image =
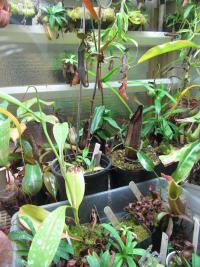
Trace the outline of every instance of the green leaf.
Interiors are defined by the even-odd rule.
[[[155,167],[153,162],[148,155],[141,151],[137,151],[137,157],[139,161],[145,170],[150,171],[148,172],[153,172]]]
[[[22,103],[20,101],[21,104],[19,108],[17,110],[17,117],[22,117],[27,111],[27,109],[29,109],[34,105],[38,103],[38,101],[36,97],[25,101]],[[42,104],[46,106],[54,106],[55,104],[55,102],[50,102],[44,101],[40,99],[39,100],[40,104]],[[16,103],[18,106],[20,105]],[[8,101],[10,101],[9,99]]]
[[[102,118],[105,110],[105,106],[98,106],[100,107],[96,107],[94,113],[92,121],[90,128],[90,133],[93,134],[94,134],[97,129],[100,128],[100,123],[102,122]]]
[[[109,252],[108,250],[104,252],[101,257],[101,267],[108,267],[111,261],[111,257],[112,257]]]
[[[111,233],[109,234],[116,239],[122,250],[123,250],[125,246],[122,240],[121,239],[121,238],[118,232],[115,228],[108,224],[103,223],[102,226],[104,228]]]
[[[121,102],[126,108],[129,112],[131,116],[133,113],[131,109],[127,103],[121,96],[116,89],[115,89],[111,86],[109,82],[105,83],[110,91],[118,97]]]
[[[187,149],[190,145],[189,146],[188,144],[184,146],[180,149],[175,148],[173,147],[170,153],[170,154],[167,155],[163,155],[159,156],[159,158],[165,167],[166,166],[171,164],[171,163],[180,161],[180,158],[181,160],[183,154]]]
[[[119,69],[120,68],[116,67],[112,69],[107,75],[102,78],[102,82],[106,82],[110,81],[114,73],[118,71]]]
[[[54,174],[53,174],[50,172],[45,172],[43,175],[45,187],[46,187],[48,191],[55,200],[57,195],[58,189],[58,184],[57,179]]]
[[[88,156],[89,150],[86,146],[82,152],[83,159],[84,158],[86,158]]]
[[[165,136],[169,139],[172,139],[173,135],[173,132],[171,128],[168,123],[168,121],[163,118],[162,119],[161,123],[162,131],[164,135]]]
[[[49,17],[49,24],[51,29],[53,29],[55,25],[55,20],[56,22],[55,17],[56,16],[52,15]]]
[[[155,90],[163,94],[163,97],[165,95],[167,97],[174,103],[177,103],[176,99],[171,95],[164,89],[157,89]]]
[[[158,116],[159,114],[160,116],[161,108],[162,110],[162,105],[161,101],[162,99],[161,95],[158,95],[155,100],[155,110]]]
[[[128,262],[128,267],[136,267],[136,264],[131,256],[127,256],[126,258],[127,264]]]
[[[28,230],[31,231],[31,230],[30,226],[22,219],[21,221],[21,217],[27,217],[32,221],[33,225],[36,230],[36,232],[44,220],[49,214],[49,212],[43,208],[42,208],[38,206],[27,204],[28,205],[23,205],[20,209],[18,213],[19,220],[22,225]]]
[[[27,257],[28,255],[29,249],[25,250],[18,250],[16,251],[17,255],[23,257]]]
[[[22,191],[26,194],[31,195],[35,195],[41,190],[43,182],[42,176],[43,176],[42,172],[40,168],[39,164],[32,165],[28,164],[26,164],[25,167],[25,176],[23,177],[22,184]]]
[[[0,108],[2,108],[6,110],[7,110],[9,103],[6,101],[2,101],[0,104]],[[3,120],[8,119],[2,114],[0,114],[0,120]]]
[[[25,216],[21,216],[20,219],[21,220],[23,220],[27,225],[31,231],[34,236],[36,232],[36,231],[34,226],[33,223],[30,218]]]
[[[9,157],[9,153],[10,135],[10,120],[8,119],[4,120],[0,120],[0,167],[6,167],[8,165]]]
[[[145,254],[146,250],[138,248],[134,248],[133,251],[132,255],[133,254],[134,255],[143,256]]]
[[[112,267],[122,267],[123,265],[123,256],[122,258],[121,254],[116,254],[114,260]]]
[[[46,115],[45,113],[38,111],[40,112],[33,112],[36,117],[37,115],[37,119],[36,120],[32,113],[26,113],[26,114],[21,117],[23,117],[21,121],[22,122],[28,122],[32,121],[41,122],[42,120],[46,122],[54,125],[54,124],[58,123],[58,118],[56,116],[52,115]]]
[[[200,265],[200,256],[196,254],[193,253],[192,256],[192,267],[199,267]]]
[[[103,120],[107,122],[113,127],[119,130],[120,130],[120,128],[116,122],[115,120],[110,117],[104,117]]]
[[[156,46],[150,49],[138,60],[138,64],[139,64],[154,57],[159,56],[159,55],[174,51],[179,50],[186,48],[195,48],[199,49],[200,47],[200,46],[190,41],[186,40],[178,40],[166,43],[165,43],[161,45]]]
[[[24,155],[25,158],[33,158],[33,149],[30,143],[26,140],[22,139],[21,142]]]
[[[182,154],[181,152],[181,155],[179,155],[180,160],[176,170],[175,171],[172,175],[176,182],[180,182],[185,180],[188,176],[194,165],[194,164],[200,160],[200,141],[198,140],[190,145],[185,151],[184,149]]]
[[[199,112],[193,116],[186,118],[182,119],[178,119],[177,121],[183,123],[196,123],[194,122],[200,123],[200,112]]]
[[[94,252],[93,255],[91,256],[87,256],[86,258],[88,262],[90,267],[101,267],[100,263],[98,259],[98,255],[97,258],[94,254],[95,254]]]
[[[185,20],[189,15],[191,11],[195,6],[194,4],[190,4],[185,8],[184,12],[183,17]]]
[[[25,260],[21,258],[17,258],[16,261],[16,263],[22,266],[28,267],[27,266],[27,261],[25,261]]]
[[[63,151],[65,146],[65,142],[66,142],[69,132],[69,127],[67,122],[63,122],[65,123],[58,123],[54,125],[53,130],[53,134],[56,142],[58,146],[60,156],[63,155]]]
[[[155,124],[155,121],[150,121],[148,122],[147,120],[147,124],[142,128],[142,137],[144,137],[148,135],[154,128]]]
[[[61,259],[63,259],[68,260],[69,258],[69,254],[73,254],[74,253],[73,248],[72,246],[68,244],[65,240],[61,240],[55,256],[53,260],[54,262],[54,263],[58,264]]]
[[[33,237],[33,236],[24,231],[13,231],[11,232],[10,232],[8,236],[11,241],[21,241],[23,240],[28,241],[32,241]]]
[[[33,266],[42,267],[49,267],[55,255],[58,248],[65,223],[65,216],[66,206],[61,206],[49,214],[40,227],[33,239],[30,249],[28,257],[28,267],[35,267]]]
[[[122,12],[120,12],[116,14],[117,18],[118,33],[119,38],[121,38],[123,29],[123,16]]]

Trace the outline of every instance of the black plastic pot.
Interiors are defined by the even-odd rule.
[[[111,188],[116,188],[128,185],[130,182],[131,181],[135,181],[133,182],[137,183],[149,180],[155,178],[155,173],[146,171],[145,169],[141,168],[142,169],[130,170],[122,169],[116,166],[112,166],[111,172],[111,176],[110,180]],[[172,164],[166,167],[161,163],[156,166],[155,171],[158,175],[159,176],[161,176],[161,173],[163,173],[167,175],[171,175],[176,168],[177,164],[178,163]]]
[[[128,205],[131,202],[137,200],[127,185],[126,187],[116,189],[91,195],[85,197],[80,207],[79,211],[79,215],[81,223],[88,223],[90,217],[91,209],[95,206],[98,212],[100,219],[101,223],[107,222],[107,218],[105,217],[104,210],[105,206],[110,206],[111,208],[118,218],[122,218],[124,215],[124,207]],[[165,201],[167,198],[167,183],[165,179],[162,178],[158,179],[159,178],[144,182],[138,184],[138,187],[142,194],[147,195],[148,190],[149,186],[153,186],[157,192],[160,192],[160,185],[162,188],[162,197]],[[61,206],[69,204],[65,201],[55,203],[43,206],[41,206],[50,212]],[[138,247],[142,248],[147,249],[151,243],[155,241],[155,237],[151,236],[138,244]],[[12,224],[11,231],[16,231],[20,229],[20,224],[18,219],[17,212],[12,218],[11,226]],[[17,244],[13,243],[13,262],[12,267],[22,267],[16,263],[16,245]],[[67,215],[70,216],[73,214],[67,209]],[[157,235],[157,239],[159,238]]]
[[[100,165],[105,169],[96,172],[88,174],[84,174],[86,188],[85,186],[85,195],[93,194],[96,193],[108,190],[108,186],[109,174],[111,166],[111,160],[103,154],[101,158]],[[65,184],[63,176],[61,175],[60,168],[58,162],[55,162],[52,166],[52,171],[57,178],[58,183],[59,193],[60,200],[65,200],[66,198]],[[89,158],[91,158],[93,153],[89,153]],[[73,158],[73,154],[69,157]]]

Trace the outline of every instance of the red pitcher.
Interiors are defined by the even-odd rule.
[[[8,0],[0,0],[0,27],[4,27],[8,25],[9,24],[10,14],[10,6]]]

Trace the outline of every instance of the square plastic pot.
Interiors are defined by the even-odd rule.
[[[200,186],[196,185],[187,182],[183,184],[184,191],[184,195],[185,201],[187,208],[191,214],[193,216],[198,215],[196,216],[200,217]]]
[[[112,190],[91,195],[85,197],[80,207],[79,214],[80,219],[82,223],[87,223],[89,220],[92,207],[95,205],[97,209],[101,222],[106,222],[107,220],[104,213],[104,208],[109,205],[118,218],[121,218],[124,214],[123,208],[131,202],[136,201],[136,199],[129,187],[127,186]],[[165,201],[167,198],[167,183],[165,179],[161,178],[160,179],[156,178],[146,182],[138,183],[137,185],[139,189],[145,196],[148,194],[148,190],[150,185],[154,187],[157,192],[160,192],[160,185],[162,188],[162,197]],[[65,201],[60,202],[43,206],[42,207],[51,212],[60,206],[68,204]],[[12,223],[11,231],[15,231],[21,229],[17,214],[17,212],[12,218]],[[22,267],[16,263],[16,246],[13,242],[13,262],[12,267]],[[147,248],[152,242],[151,238],[140,243],[140,247]],[[69,216],[72,214],[68,213],[66,214]]]

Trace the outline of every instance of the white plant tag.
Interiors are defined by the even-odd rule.
[[[119,221],[117,217],[115,215],[112,210],[109,206],[107,206],[104,208],[104,212],[108,219],[115,228],[117,225],[119,225]]]
[[[168,243],[169,239],[167,234],[164,232],[162,234],[162,238],[160,251],[160,255],[159,257],[162,264],[165,265],[166,261],[168,247]]]
[[[101,145],[98,143],[96,143],[95,146],[92,157],[92,160],[94,160],[95,155],[99,153],[100,147]]]
[[[196,254],[198,246],[199,232],[200,223],[199,222],[199,217],[198,219],[195,215],[193,218],[194,222],[194,227],[193,236],[193,240],[192,244],[193,243],[194,251]]]
[[[135,183],[132,181],[129,183],[129,187],[137,199],[137,200],[141,200],[142,194]]]
[[[100,166],[101,157],[102,155],[102,151],[99,151],[98,154],[95,155],[94,158],[93,166],[96,167]]]

